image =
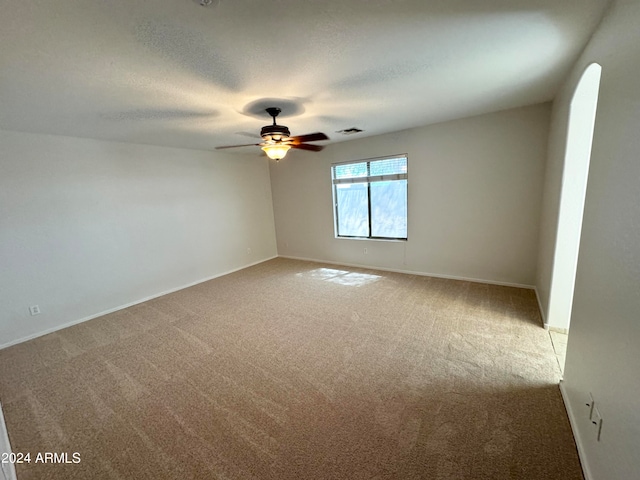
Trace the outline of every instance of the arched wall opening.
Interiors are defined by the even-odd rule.
[[[557,231],[551,281],[547,322],[550,329],[568,334],[572,307],[584,207],[596,114],[602,66],[594,62],[585,69],[575,90],[570,106],[559,210]]]

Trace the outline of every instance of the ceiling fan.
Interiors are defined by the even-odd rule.
[[[318,145],[308,144],[307,142],[326,140],[330,138],[325,134],[320,132],[297,136],[291,136],[288,127],[276,124],[276,118],[280,113],[282,109],[275,107],[270,107],[265,109],[268,114],[273,118],[273,124],[262,127],[261,132],[262,142],[254,144],[233,145],[216,147],[216,149],[221,149],[251,146],[261,146],[262,150],[266,153],[268,157],[277,161],[283,158],[290,148],[301,149],[316,152],[320,151],[325,147]]]

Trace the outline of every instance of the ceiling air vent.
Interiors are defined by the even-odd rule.
[[[350,128],[338,131],[335,133],[339,133],[345,135],[351,135],[363,132],[363,130],[355,127],[351,127],[353,128]]]

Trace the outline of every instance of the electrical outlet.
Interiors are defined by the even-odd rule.
[[[247,248],[247,254],[251,254],[252,253],[252,249],[250,248],[251,247]]]
[[[364,254],[368,254],[368,251],[366,247],[364,249]]]
[[[602,417],[598,409],[594,406],[593,410],[592,411],[591,421],[592,425],[596,428],[597,432],[597,441],[600,441],[603,422]]]
[[[30,314],[33,316],[38,315],[42,312],[41,311],[38,305],[34,305],[29,307]]]

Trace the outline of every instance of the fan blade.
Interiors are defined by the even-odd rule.
[[[302,143],[300,144],[291,144],[291,148],[300,149],[311,151],[318,152],[324,149],[324,146],[310,144]]]
[[[260,135],[256,134],[255,132],[239,131],[238,132],[234,132],[234,134],[252,138],[260,140],[261,139]]]
[[[304,135],[291,137],[289,140],[296,144],[307,142],[318,141],[323,140],[327,140],[330,138],[326,134],[319,132],[315,133],[309,134]]]
[[[224,149],[241,147],[252,146],[258,146],[262,144],[241,144],[243,145],[239,145],[221,146],[215,147],[215,149]]]

